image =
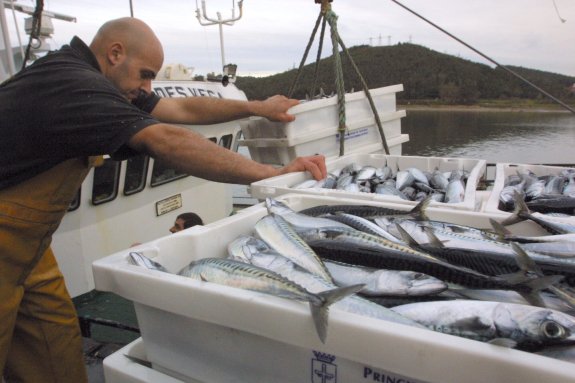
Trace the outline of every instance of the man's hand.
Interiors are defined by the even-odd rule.
[[[310,172],[314,179],[319,180],[323,179],[327,177],[327,170],[325,162],[325,157],[322,155],[313,155],[315,156],[298,157],[289,164],[284,167],[279,169],[280,170],[280,174],[284,174],[292,172],[306,171]]]
[[[300,103],[298,99],[290,99],[284,96],[280,95],[275,95],[259,103],[259,106],[256,115],[264,117],[271,121],[282,122],[290,122],[295,120],[295,116],[287,113],[288,109]]]

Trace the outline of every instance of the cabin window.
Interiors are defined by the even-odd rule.
[[[231,149],[231,145],[233,140],[233,135],[231,134],[226,134],[221,137],[219,141],[219,145],[225,148],[230,149]]]
[[[124,189],[123,191],[124,195],[131,195],[139,192],[143,190],[145,186],[147,173],[148,169],[149,157],[144,155],[141,155],[129,158],[126,162],[126,172],[125,176]]]
[[[96,205],[111,201],[117,197],[118,191],[120,168],[121,162],[107,158],[101,166],[94,168],[92,199],[92,203]]]
[[[70,212],[78,209],[80,205],[81,189],[81,187],[80,187],[77,192],[74,198],[71,202],[68,208],[68,212]]]
[[[187,174],[179,171],[164,164],[160,161],[154,160],[153,170],[152,171],[151,186],[153,187],[157,186],[173,181],[183,178],[187,177]]]
[[[217,143],[217,138],[215,137],[211,137],[207,139],[209,139],[209,140],[215,143]]]

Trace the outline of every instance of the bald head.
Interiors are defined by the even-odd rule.
[[[160,42],[153,31],[147,24],[140,20],[135,18],[126,17],[109,21],[102,25],[90,45],[90,47],[96,55],[103,54],[111,44],[119,42],[123,44],[128,54],[134,54],[138,55],[145,51],[154,50],[161,55],[163,60],[163,50]]]
[[[162,45],[156,35],[148,25],[139,19],[127,17],[109,21],[101,26],[91,43],[90,48],[98,61],[102,73],[109,79],[125,94],[127,98],[132,99],[137,92],[135,89],[137,77],[139,77],[142,83],[148,81],[143,85],[139,84],[140,88],[149,92],[150,82],[155,76],[161,67],[164,57]]]

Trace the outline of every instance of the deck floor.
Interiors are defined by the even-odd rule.
[[[104,383],[103,360],[110,355],[139,337],[139,333],[135,331],[138,327],[135,311],[132,302],[112,293],[93,291],[73,299],[80,319],[83,334],[85,363],[88,373],[89,383]]]

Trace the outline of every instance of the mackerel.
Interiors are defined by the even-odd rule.
[[[229,248],[234,249],[230,252],[230,256],[234,259],[267,269],[277,273],[299,285],[303,286],[309,291],[316,294],[336,288],[336,285],[325,280],[302,269],[289,260],[268,247],[263,241],[255,238],[244,237],[237,239],[230,244]],[[380,305],[374,303],[355,294],[352,294],[336,302],[331,306],[340,310],[368,317],[385,320],[421,328],[423,327],[414,321],[403,317],[395,312]]]
[[[513,288],[511,284],[504,279],[496,276],[489,276],[469,268],[453,264],[425,252],[353,229],[349,230],[337,229],[320,229],[302,233],[302,237],[322,258],[347,263],[377,268],[399,270],[409,270],[421,272],[449,282],[461,284],[470,287],[493,288]]]
[[[160,271],[165,272],[170,272],[166,268],[159,263],[151,259],[140,252],[130,252],[128,258],[128,262],[131,264],[144,267],[148,269]]]
[[[519,194],[515,194],[515,209],[512,215],[500,223],[505,226],[509,225],[529,219],[538,224],[552,234],[562,234],[575,233],[575,225],[551,220],[552,219],[547,219],[543,216],[539,214],[532,214],[527,204],[523,200]]]
[[[457,300],[455,301],[429,302],[415,303],[394,307],[393,310],[418,322],[435,331],[496,344],[516,345],[520,348],[527,348],[535,346],[561,344],[575,341],[575,318],[571,316],[558,311],[519,304],[492,302]]]
[[[294,300],[303,301],[309,303],[315,327],[321,341],[325,342],[327,334],[328,318],[328,310],[330,305],[360,290],[364,285],[357,285],[330,290],[314,294],[303,287],[276,273],[253,265],[229,259],[217,258],[205,258],[192,263],[181,271],[180,275],[201,281],[215,283],[232,287],[259,292]]]
[[[255,230],[258,236],[272,248],[306,270],[323,278],[327,281],[332,282],[331,276],[318,256],[290,225],[285,219],[275,213],[271,213],[258,221],[255,226]]]

